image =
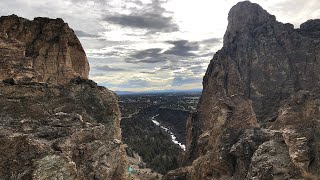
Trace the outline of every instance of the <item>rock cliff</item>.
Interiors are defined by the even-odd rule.
[[[223,48],[215,54],[209,65],[203,81],[203,93],[196,112],[189,119],[187,125],[187,138],[186,167],[168,173],[164,179],[283,179],[315,179],[320,177],[320,138],[319,134],[320,108],[320,20],[310,20],[302,24],[299,29],[294,29],[293,25],[278,22],[274,16],[270,14],[257,4],[246,1],[237,4],[230,10],[228,18],[229,23],[224,37]]]
[[[84,51],[80,42],[70,27],[61,19],[52,19],[39,17],[31,21],[14,15],[9,16],[4,16],[0,17],[0,80],[11,78],[13,78],[17,81],[21,80],[25,81],[28,80],[34,82],[45,82],[53,84],[64,84],[69,82],[72,78],[80,76],[84,78],[88,78],[89,70],[89,65]]]
[[[127,179],[127,162],[125,149],[121,141],[120,114],[117,96],[112,92],[104,87],[97,86],[93,81],[87,79],[89,67],[85,54],[77,38],[67,24],[60,19],[53,20],[45,18],[36,18],[33,22],[14,16],[0,18],[0,26],[2,33],[0,39],[0,79],[4,79],[0,84],[0,180],[13,179],[18,180],[31,179],[35,180],[74,179],[84,180]]]

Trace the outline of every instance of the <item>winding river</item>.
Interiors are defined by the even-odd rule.
[[[156,118],[159,114],[156,115],[151,117],[152,122],[156,125],[158,126],[169,134],[171,137],[172,142],[178,145],[179,145],[180,148],[185,151],[186,150],[186,146],[183,144],[179,142],[178,142],[176,137],[171,130],[166,127],[160,124],[156,119]]]

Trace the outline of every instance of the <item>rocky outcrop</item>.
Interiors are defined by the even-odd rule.
[[[224,38],[223,48],[216,53],[210,63],[203,81],[203,93],[197,108],[197,112],[190,117],[187,124],[187,141],[186,164],[190,165],[187,172],[180,173],[182,178],[189,174],[186,179],[314,179],[320,177],[319,152],[319,104],[320,70],[320,20],[310,20],[302,24],[299,29],[294,29],[293,25],[277,22],[275,16],[271,15],[257,4],[246,1],[237,4],[230,10],[228,19],[229,23]],[[179,179],[179,170],[168,173],[166,177],[170,179],[170,174]]]
[[[7,179],[118,179],[123,179],[125,175],[126,163],[125,151],[121,143],[120,126],[120,119],[119,109],[116,96],[111,92],[103,87],[96,86],[95,83],[86,80],[77,79],[63,86],[56,86],[41,84],[23,84],[13,85],[5,83],[0,83],[0,143],[1,157],[0,168],[0,177]]]
[[[0,80],[11,78],[13,78],[17,81],[21,80],[25,81],[40,82],[44,82],[54,84],[64,84],[69,82],[72,78],[77,77],[88,78],[89,70],[88,60],[80,42],[71,28],[62,19],[36,18],[32,21],[14,15],[9,16],[4,16],[0,17]]]
[[[124,147],[121,142],[120,121],[120,114],[116,95],[104,87],[100,87],[91,81],[79,79],[76,79],[71,82],[63,86],[59,86],[35,83],[19,84],[0,83],[0,160],[0,177],[7,179],[124,179],[126,174],[126,159]]]
[[[97,86],[93,81],[87,79],[89,67],[85,54],[77,38],[67,24],[60,19],[53,20],[45,18],[36,18],[33,22],[14,16],[0,17],[0,129],[0,179],[9,179],[22,180],[29,179],[38,180],[75,179],[84,180],[127,179],[127,162],[125,148],[121,141],[120,114],[117,96],[112,92],[104,87]]]
[[[185,167],[179,168],[174,171],[171,171],[166,174],[162,179],[165,180],[182,180],[190,178],[190,174],[192,167],[187,167],[189,166]]]

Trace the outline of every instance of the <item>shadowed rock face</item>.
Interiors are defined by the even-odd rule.
[[[259,5],[245,1],[237,4],[230,10],[228,19],[229,23],[224,38],[224,47],[216,53],[210,63],[203,81],[203,93],[197,109],[197,113],[191,116],[187,124],[187,142],[186,163],[189,167],[168,174],[165,178],[178,177],[179,172],[183,172],[181,176],[187,179],[277,179],[310,178],[320,177],[319,154],[319,145],[320,139],[318,135],[319,119],[319,91],[317,90],[320,86],[320,20],[310,20],[302,24],[300,29],[294,29],[293,25],[277,22],[275,17],[271,15],[263,9]]]
[[[38,180],[75,179],[79,180],[114,179],[127,179],[127,161],[124,146],[121,141],[120,116],[117,96],[109,90],[87,79],[89,68],[86,56],[79,41],[67,24],[60,19],[36,18],[33,22],[16,16],[0,17],[0,161],[0,179],[11,179],[22,180],[29,179]]]
[[[36,18],[32,21],[13,15],[9,16],[4,16],[0,17],[0,80],[11,78],[18,80],[38,82],[45,82],[53,84],[64,84],[69,82],[72,78],[77,77],[88,78],[89,70],[89,65],[84,51],[79,40],[78,39],[71,28],[62,19]]]

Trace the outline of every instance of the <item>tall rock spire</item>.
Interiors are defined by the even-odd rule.
[[[191,166],[168,173],[164,180],[173,177],[185,177],[192,180],[201,179],[309,179],[320,177],[320,155],[319,151],[320,137],[319,109],[320,103],[319,91],[320,83],[320,20],[310,20],[302,24],[300,29],[294,29],[293,25],[277,22],[275,17],[263,9],[259,5],[248,1],[237,3],[230,11],[228,19],[229,23],[224,38],[224,47],[215,54],[208,67],[203,82],[203,92],[196,112],[188,121],[186,164]]]

